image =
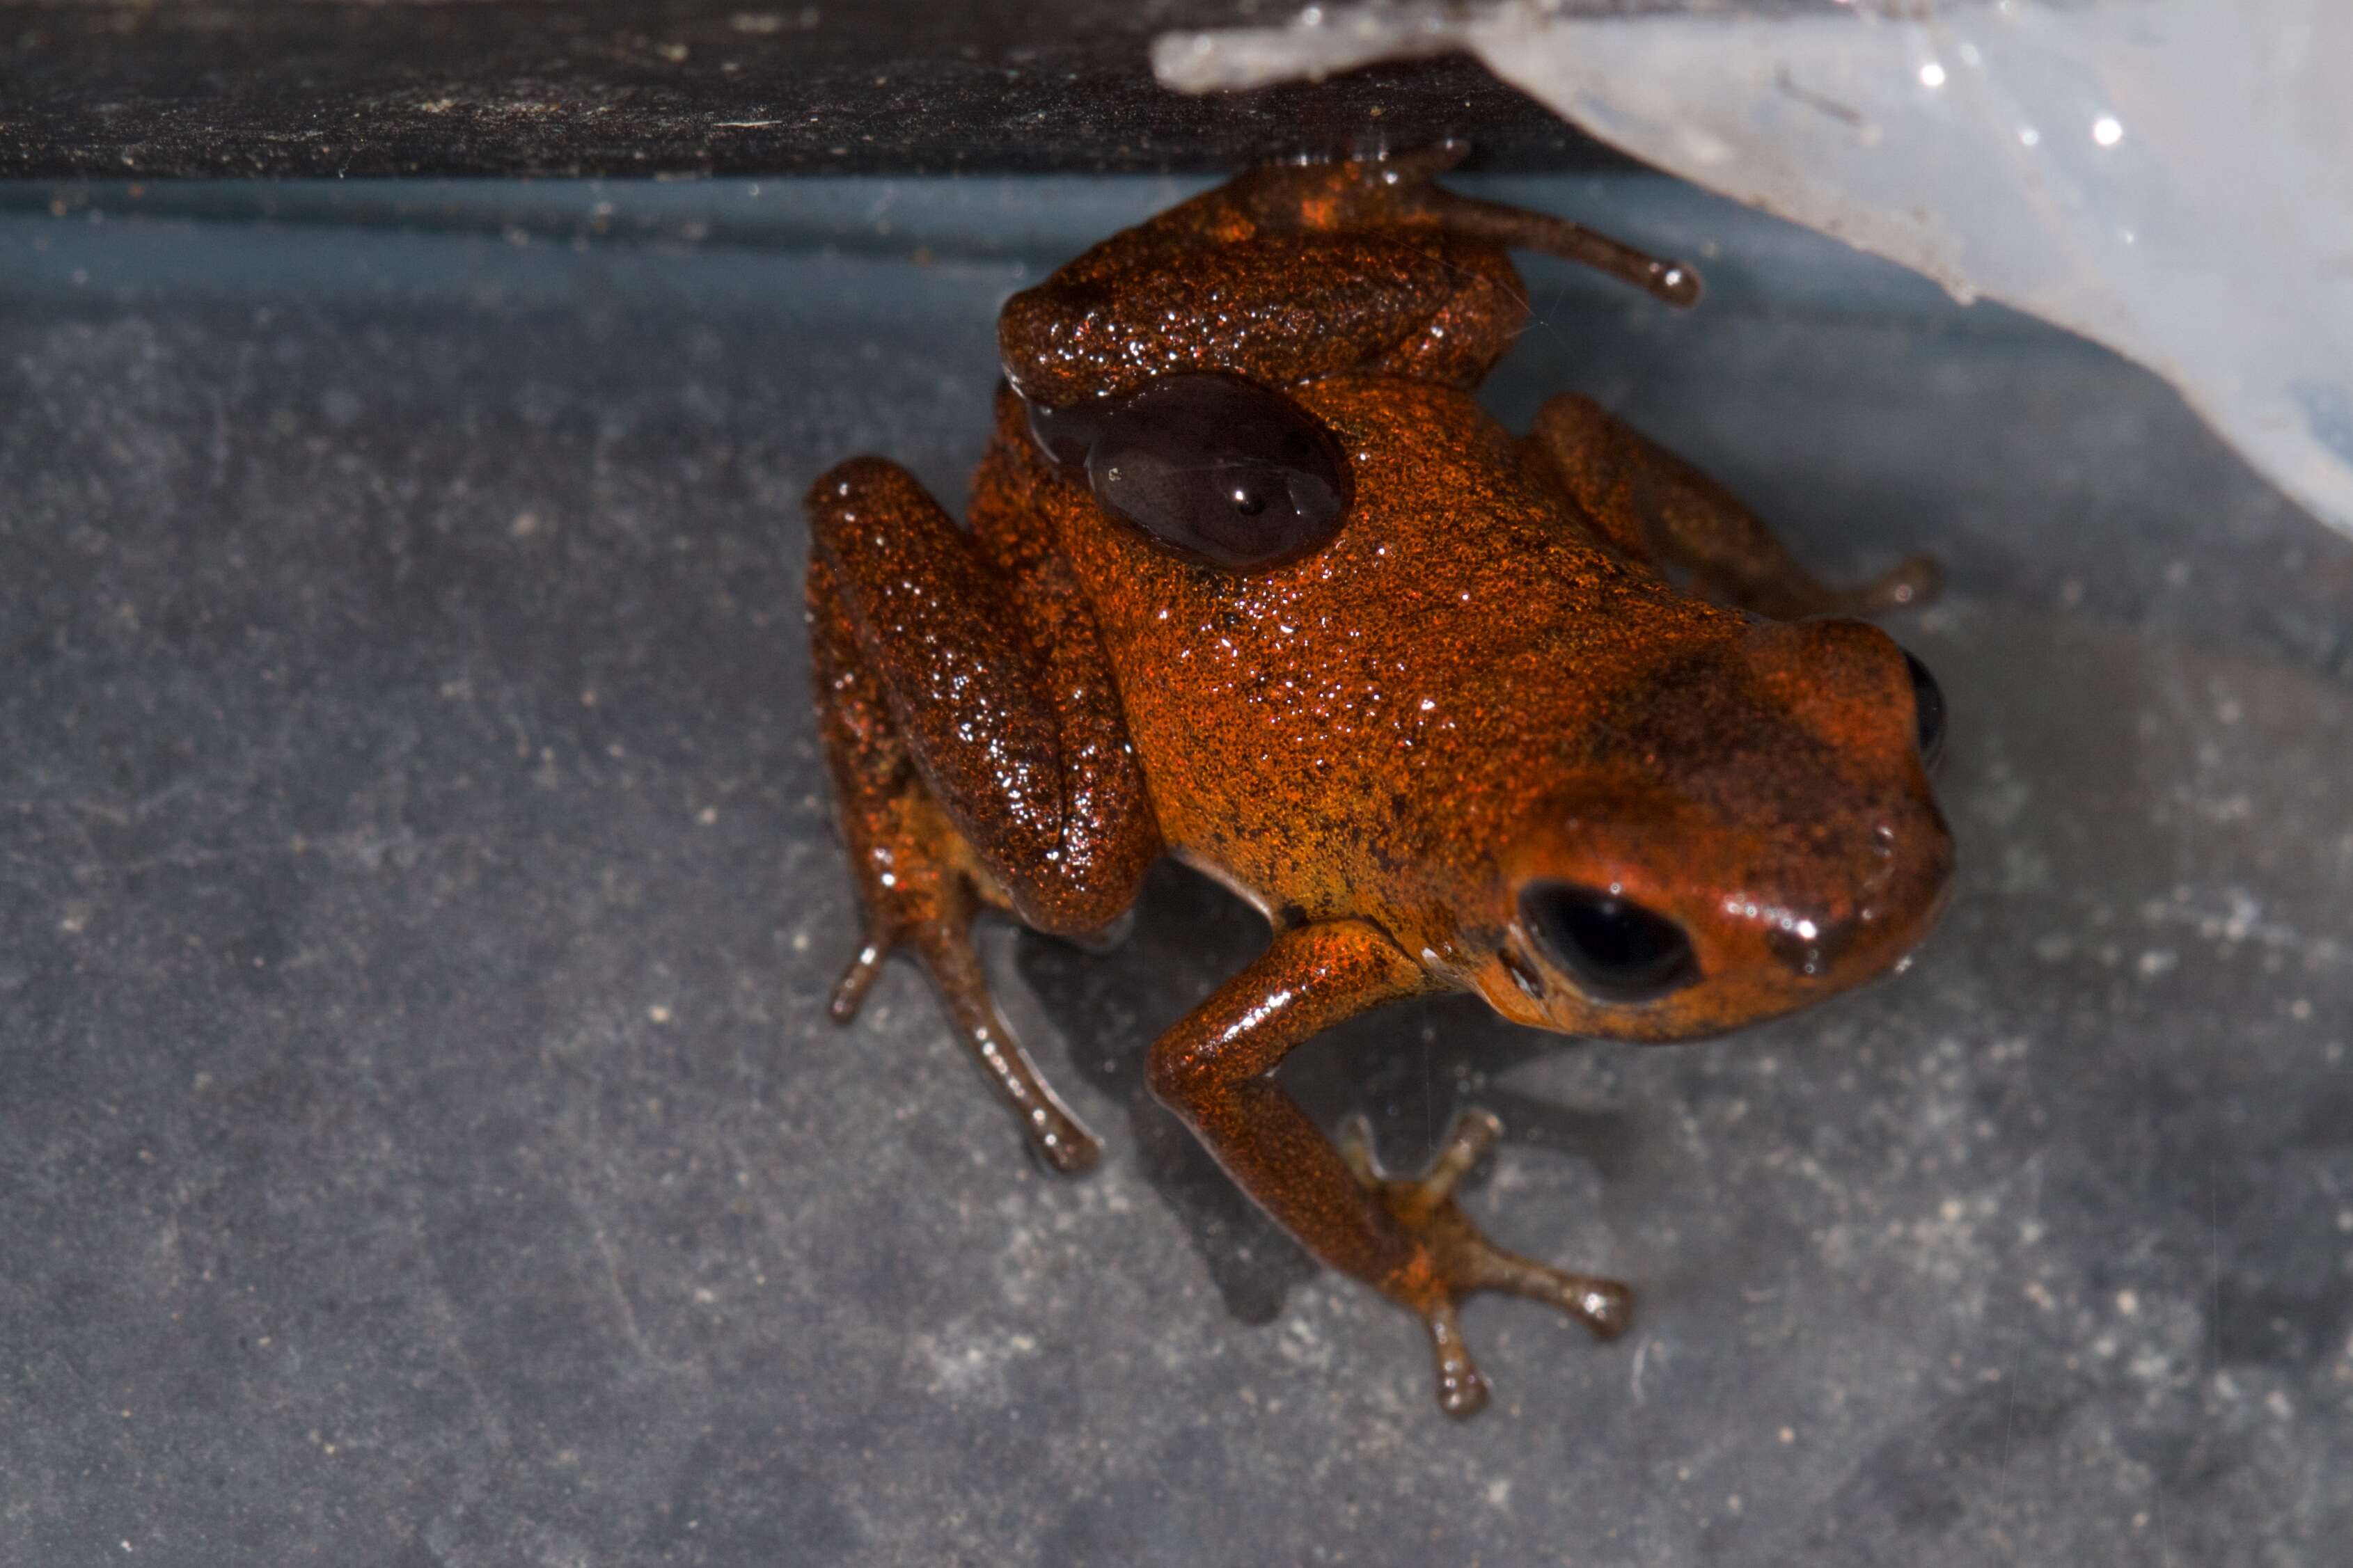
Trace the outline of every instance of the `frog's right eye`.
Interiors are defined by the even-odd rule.
[[[1608,1003],[1636,1004],[1654,1001],[1699,979],[1699,971],[1689,939],[1675,922],[1615,893],[1567,882],[1542,881],[1524,889],[1519,900],[1523,924],[1548,958],[1592,997]]]
[[[1088,445],[1085,465],[1092,493],[1105,509],[1177,552],[1236,571],[1277,564],[1312,552],[1335,534],[1353,497],[1346,458],[1324,425],[1288,396],[1240,377],[1217,374],[1179,374],[1155,378],[1103,419]]]
[[[1940,759],[1944,747],[1946,706],[1940,686],[1923,663],[1906,650],[1904,655],[1914,696],[1916,742],[1924,765],[1933,772]]]

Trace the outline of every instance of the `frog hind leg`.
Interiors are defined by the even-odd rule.
[[[864,940],[832,993],[828,1013],[839,1025],[851,1022],[891,952],[903,949],[919,960],[945,1004],[961,1042],[997,1095],[1014,1113],[1034,1153],[1049,1168],[1063,1174],[1082,1174],[1099,1162],[1102,1145],[1044,1081],[999,1013],[972,942],[972,921],[985,907],[1007,908],[1009,903],[918,773],[861,653],[824,562],[813,561],[807,577],[813,657],[822,727],[842,830],[866,910]]]
[[[1091,822],[1097,835],[1057,835],[1062,782],[1052,710],[1036,704],[1027,654],[999,626],[1008,598],[958,530],[901,469],[867,460],[835,469],[812,496],[815,549],[807,575],[809,651],[835,799],[866,913],[866,940],[833,993],[833,1019],[852,1019],[887,956],[902,948],[923,963],[971,1056],[1049,1168],[1072,1174],[1095,1165],[1103,1147],[1039,1077],[996,1006],[972,942],[972,921],[985,908],[1010,910],[1034,924],[1078,934],[1108,927],[1128,905],[1156,842],[1148,813]],[[1032,799],[1033,811],[1009,825],[986,801],[952,810],[948,794],[979,780]],[[1019,854],[1042,831],[1050,841],[1037,863],[1081,866],[1058,882],[1051,869],[1016,886],[986,851]],[[928,649],[949,666],[912,671],[902,648]],[[1116,784],[1086,797],[1135,806]],[[992,840],[974,833],[973,817],[997,818]],[[1058,853],[1070,836],[1092,847],[1076,857]],[[955,754],[960,738],[987,754]]]
[[[1528,448],[1609,541],[1640,561],[1667,563],[1687,571],[1697,592],[1718,602],[1783,620],[1824,614],[1867,616],[1929,601],[1938,589],[1939,573],[1930,558],[1912,555],[1872,583],[1847,591],[1830,587],[1809,574],[1761,521],[1723,486],[1580,395],[1564,395],[1549,400],[1539,412],[1527,439]]]

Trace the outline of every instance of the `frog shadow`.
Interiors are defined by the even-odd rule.
[[[1166,862],[1152,873],[1137,903],[1133,929],[1117,948],[1102,953],[1024,932],[1014,962],[1033,997],[1068,1045],[1071,1069],[1124,1111],[1141,1174],[1185,1226],[1230,1315],[1245,1323],[1266,1324],[1280,1314],[1287,1290],[1316,1276],[1321,1265],[1243,1194],[1176,1116],[1154,1100],[1145,1083],[1145,1062],[1153,1040],[1219,984],[1242,970],[1266,943],[1266,927],[1255,913],[1205,877]],[[1368,1117],[1378,1158],[1392,1172],[1419,1170],[1430,1159],[1459,1110],[1474,1104],[1493,1110],[1504,1121],[1505,1142],[1588,1159],[1607,1185],[1631,1165],[1635,1143],[1632,1120],[1622,1112],[1570,1108],[1496,1086],[1489,1079],[1569,1041],[1504,1023],[1472,996],[1393,1005],[1335,1027],[1295,1052],[1281,1069],[1281,1081],[1327,1131],[1354,1112]],[[1482,1186],[1493,1164],[1488,1160],[1464,1181],[1466,1192]]]

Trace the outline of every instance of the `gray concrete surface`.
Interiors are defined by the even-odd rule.
[[[1439,1417],[1414,1324],[1311,1262],[1245,1205],[1139,1084],[1145,1045],[1261,940],[1247,911],[1193,877],[1159,874],[1129,944],[1105,957],[1004,931],[989,956],[1042,1065],[1111,1143],[1099,1173],[1069,1183],[1033,1171],[912,972],[893,970],[847,1034],[819,1011],[856,925],[814,752],[797,606],[803,485],[842,454],[891,452],[954,498],[985,433],[995,303],[1024,279],[1169,194],[1144,182],[767,187],[772,229],[721,244],[673,187],[452,194],[433,230],[280,190],[277,224],[141,218],[128,192],[42,194],[0,219],[0,1563],[436,1565],[713,1563],[2285,1564],[2332,1561],[2353,1521],[2353,552],[2263,488],[2152,379],[2062,336],[1941,298],[1758,219],[1636,181],[1513,186],[1711,258],[1710,306],[1680,321],[1551,268],[1531,275],[1544,317],[1493,387],[1507,414],[1564,386],[1590,390],[1747,492],[1829,570],[1937,552],[1954,593],[1894,627],[1942,676],[1954,714],[1944,791],[1966,860],[1958,900],[1908,973],[1795,1019],[1697,1047],[1583,1047],[1507,1028],[1465,1001],[1402,1008],[1336,1031],[1286,1070],[1320,1117],[1367,1110],[1393,1163],[1419,1160],[1460,1102],[1495,1108],[1511,1134],[1469,1201],[1503,1238],[1639,1284],[1637,1328],[1608,1348],[1525,1304],[1480,1302],[1467,1324],[1499,1397],[1467,1427]],[[880,201],[902,226],[811,239],[794,215]],[[627,242],[594,239],[572,201],[669,214]],[[987,209],[1027,226],[1012,251],[987,244]]]

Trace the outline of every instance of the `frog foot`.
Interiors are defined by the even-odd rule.
[[[1001,1101],[1012,1110],[1037,1158],[1050,1170],[1063,1175],[1082,1174],[1099,1163],[1103,1146],[1044,1081],[995,1005],[967,927],[921,920],[871,930],[835,987],[828,1010],[837,1024],[849,1023],[890,953],[902,947],[921,961],[949,1009],[961,1042]]]
[[[866,938],[834,987],[828,1011],[838,1025],[851,1023],[891,953],[903,949],[921,962],[948,1008],[960,1041],[999,1100],[1012,1110],[1037,1158],[1050,1170],[1067,1176],[1083,1173],[1100,1163],[1102,1145],[1045,1082],[997,1009],[971,937],[972,921],[981,905],[1003,906],[1004,900],[968,860],[946,819],[926,798],[912,792],[881,832],[869,828],[857,839],[868,851]]]
[[[1468,1418],[1485,1405],[1489,1389],[1462,1341],[1457,1313],[1461,1299],[1481,1291],[1505,1291],[1545,1302],[1577,1319],[1601,1341],[1620,1336],[1629,1323],[1632,1299],[1627,1287],[1616,1281],[1562,1271],[1497,1247],[1462,1213],[1452,1195],[1458,1184],[1495,1144],[1504,1131],[1499,1119],[1482,1109],[1468,1109],[1460,1113],[1428,1168],[1418,1177],[1393,1177],[1381,1171],[1373,1155],[1369,1125],[1362,1116],[1351,1117],[1339,1131],[1338,1152],[1355,1177],[1418,1243],[1416,1266],[1388,1292],[1423,1317],[1435,1364],[1439,1405],[1449,1417]]]

